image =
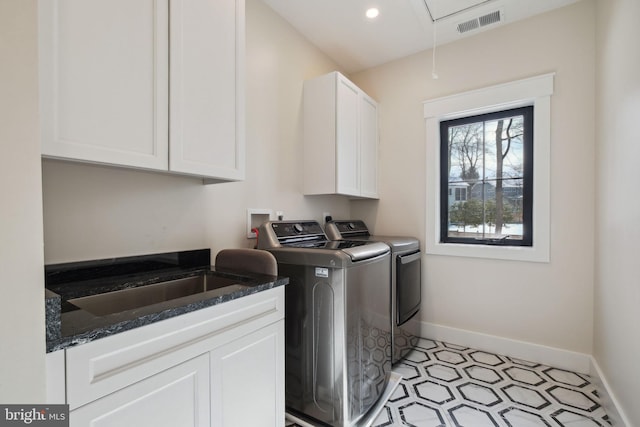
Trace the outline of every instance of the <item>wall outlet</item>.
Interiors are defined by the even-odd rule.
[[[331,218],[331,213],[329,212],[322,212],[322,222],[326,222],[327,221],[327,217]]]

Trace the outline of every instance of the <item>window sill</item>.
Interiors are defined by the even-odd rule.
[[[427,241],[426,246],[425,253],[431,255],[455,256],[464,257],[479,258],[496,259],[517,261],[540,262],[549,262],[549,253],[548,248],[530,247],[482,245],[475,245],[451,243],[443,243]]]

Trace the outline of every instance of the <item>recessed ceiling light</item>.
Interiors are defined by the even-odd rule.
[[[366,12],[366,17],[369,19],[375,19],[379,14],[379,10],[376,8],[369,8]]]

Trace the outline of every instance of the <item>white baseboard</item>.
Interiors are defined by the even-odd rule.
[[[605,377],[594,357],[591,357],[591,366],[590,375],[597,388],[599,395],[601,404],[604,408],[613,426],[618,427],[631,427],[632,425],[629,421],[626,415],[622,410]]]
[[[524,360],[585,374],[591,374],[591,359],[590,355],[527,342],[500,337],[426,322],[420,322],[420,332],[419,336],[449,343],[463,346]]]

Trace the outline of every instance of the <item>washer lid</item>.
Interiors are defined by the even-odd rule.
[[[301,257],[307,258],[309,263],[313,264],[314,253],[320,255],[323,259],[330,250],[337,254],[347,255],[352,262],[360,261],[376,257],[390,252],[389,246],[380,242],[369,242],[362,240],[338,240],[334,241],[328,240],[317,221],[275,221],[262,224],[259,235],[258,248],[263,249],[286,248],[299,252]]]
[[[348,255],[353,262],[361,261],[379,256],[384,254],[390,252],[390,248],[386,244],[379,242],[369,242],[362,240],[357,241],[347,240],[341,240],[339,241],[302,241],[282,244],[283,247],[295,248],[302,250],[329,251],[339,251]]]

